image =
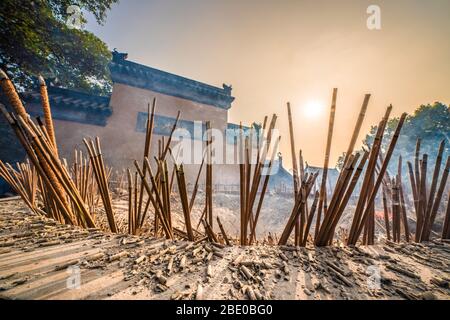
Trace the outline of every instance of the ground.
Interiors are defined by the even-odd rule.
[[[270,234],[281,234],[290,215],[294,204],[292,196],[267,193],[264,200],[256,230],[256,234],[258,241],[265,238]],[[240,210],[239,205],[239,194],[227,193],[213,193],[213,200],[214,206],[213,211],[213,215],[219,217],[229,237],[239,239],[240,220],[239,215]],[[113,202],[113,206],[119,230],[127,231],[128,211],[128,198],[126,190],[114,191]],[[198,223],[203,211],[205,201],[204,192],[199,190],[192,209],[191,217],[193,227],[203,232],[203,226]],[[178,228],[184,230],[184,218],[181,203],[177,197],[172,197],[171,202],[171,209],[173,224]],[[153,209],[150,208],[144,226],[144,230],[152,229],[150,223],[153,223]],[[103,218],[102,224],[107,229],[107,220]],[[216,219],[213,222],[218,230]],[[101,203],[97,210],[101,210]]]
[[[262,245],[249,247],[214,245],[206,242],[192,243],[152,238],[110,234],[93,229],[86,230],[59,224],[51,220],[33,215],[19,199],[0,202],[0,297],[7,299],[445,299],[450,300],[449,276],[450,243],[435,241],[424,244],[397,244],[386,242],[375,246],[314,248],[279,247]]]

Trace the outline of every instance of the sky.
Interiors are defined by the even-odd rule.
[[[86,29],[97,35],[112,49],[128,53],[129,60],[220,87],[224,83],[233,85],[232,95],[236,98],[229,112],[229,122],[247,124],[263,121],[265,115],[277,114],[281,140],[281,146],[285,167],[291,168],[289,136],[286,103],[290,101],[293,115],[296,150],[302,149],[306,162],[314,166],[323,166],[332,89],[338,88],[336,116],[330,162],[330,167],[334,166],[339,155],[346,150],[365,94],[372,95],[358,142],[359,146],[371,126],[379,123],[387,105],[393,104],[393,117],[405,112],[412,113],[419,105],[440,101],[446,104],[450,103],[450,0],[339,0],[121,0],[109,13],[104,25],[100,26],[89,15]],[[380,9],[380,29],[370,30],[366,21],[373,18],[373,12],[367,13],[369,5],[377,5]]]

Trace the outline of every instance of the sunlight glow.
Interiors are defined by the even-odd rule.
[[[316,100],[312,100],[308,102],[307,102],[303,109],[303,112],[306,117],[310,119],[316,119],[323,115],[324,111],[324,104],[321,102]]]

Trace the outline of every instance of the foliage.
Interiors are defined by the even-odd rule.
[[[421,154],[426,153],[428,156],[429,170],[433,169],[440,143],[445,139],[444,163],[450,151],[450,113],[449,106],[439,102],[432,104],[422,105],[414,111],[413,115],[408,115],[403,127],[388,168],[391,173],[396,174],[399,156],[401,155],[403,160],[403,173],[406,174],[406,161],[413,161],[415,152],[415,148],[417,139],[421,138]],[[383,152],[386,152],[399,120],[399,118],[391,118],[388,122],[383,139],[382,148]],[[366,148],[372,146],[377,126],[372,126],[371,130],[366,136],[363,143]],[[337,166],[342,165],[344,154],[338,160]]]
[[[49,82],[68,88],[74,88],[94,94],[105,94],[111,90],[111,82],[109,77],[107,65],[111,58],[111,54],[105,44],[93,34],[82,29],[86,21],[84,13],[89,12],[93,14],[99,24],[103,23],[106,17],[106,13],[117,0],[1,0],[0,6],[0,68],[6,70],[21,91],[31,87],[36,76],[41,73]],[[81,9],[79,23],[79,29],[68,26],[67,22],[69,18],[74,17],[66,11],[70,5],[76,5]]]

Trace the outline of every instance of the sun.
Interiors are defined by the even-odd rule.
[[[321,102],[317,100],[309,100],[305,105],[303,109],[304,114],[307,118],[312,119],[316,119],[323,115],[324,111],[324,104]]]

